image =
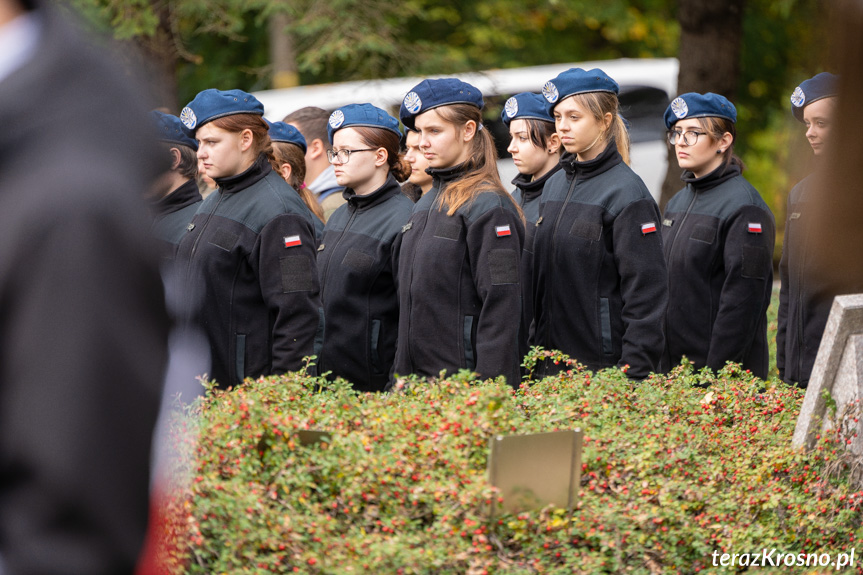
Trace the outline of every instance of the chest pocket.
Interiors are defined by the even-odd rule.
[[[443,221],[438,224],[434,233],[434,237],[444,239],[455,241],[458,241],[461,233],[461,226],[456,223],[447,221]]]
[[[583,219],[576,219],[573,224],[570,230],[570,235],[592,241],[600,241],[602,230],[602,226],[599,222]]]
[[[239,236],[233,233],[223,229],[215,230],[215,232],[209,242],[209,243],[222,249],[229,252],[234,248],[239,238]]]
[[[359,272],[366,272],[371,268],[374,262],[374,257],[365,253],[351,248],[346,254],[342,261],[342,265],[349,267]]]
[[[716,231],[713,227],[697,224],[694,227],[689,239],[705,243],[710,244],[714,242],[716,235]]]

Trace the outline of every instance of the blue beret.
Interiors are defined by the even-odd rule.
[[[724,118],[736,123],[737,115],[736,108],[728,99],[721,95],[709,92],[704,94],[696,93],[687,93],[679,96],[672,101],[664,113],[665,126],[669,129],[679,120],[687,118],[712,117]]]
[[[334,133],[342,128],[353,127],[369,127],[385,129],[391,131],[400,137],[402,136],[398,120],[383,110],[369,103],[350,104],[337,109],[330,115],[327,127],[329,141],[332,145]]]
[[[157,132],[157,139],[160,141],[186,146],[195,150],[199,149],[196,141],[185,133],[183,125],[178,117],[154,110],[149,113],[151,121],[156,128]]]
[[[619,85],[603,71],[598,68],[586,71],[580,68],[572,68],[563,72],[543,86],[542,94],[547,102],[546,106],[550,116],[556,104],[561,100],[577,94],[595,92],[607,92],[619,94]]]
[[[405,97],[400,107],[399,116],[403,124],[410,129],[415,129],[415,117],[431,109],[442,106],[456,104],[470,104],[482,110],[484,104],[482,93],[475,86],[454,78],[445,78],[441,79],[430,79],[424,80],[414,87]]]
[[[801,83],[794,91],[791,97],[792,109],[793,115],[798,121],[803,122],[803,110],[805,106],[811,103],[824,98],[838,96],[839,92],[839,76],[827,72],[823,72]]]
[[[282,121],[274,122],[266,121],[269,126],[269,135],[272,142],[281,142],[293,144],[301,148],[304,154],[307,152],[307,144],[305,139],[298,129],[293,126]]]
[[[549,113],[546,104],[546,100],[539,94],[527,92],[522,92],[508,99],[501,114],[501,118],[505,125],[509,126],[511,121],[517,119],[535,119],[550,122],[554,122],[553,117]]]
[[[180,119],[190,135],[193,135],[198,128],[208,122],[222,117],[239,114],[252,114],[263,116],[264,110],[263,105],[252,95],[240,90],[221,91],[216,89],[202,90],[181,112]]]

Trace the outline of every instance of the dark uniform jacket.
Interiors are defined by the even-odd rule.
[[[665,342],[663,322],[668,296],[667,273],[662,251],[658,207],[640,178],[622,160],[612,140],[598,158],[579,163],[572,154],[564,154],[561,160],[564,169],[548,181],[542,194],[540,216],[536,224],[534,245],[527,248],[534,252],[534,326],[531,333],[533,344],[562,351],[592,370],[629,364],[629,377],[641,378],[658,369]]]
[[[200,299],[200,310],[189,310],[209,338],[212,357],[212,377],[223,386],[237,386],[244,378],[281,373],[300,369],[304,356],[312,355],[321,315],[318,277],[315,259],[316,242],[312,215],[295,190],[273,171],[262,154],[248,170],[234,177],[216,180],[220,188],[205,199],[189,226],[189,231],[179,246],[177,258],[178,273],[185,274],[185,291],[190,302]]]
[[[721,369],[727,361],[737,362],[760,378],[766,378],[769,364],[766,314],[772,291],[772,255],[775,238],[775,225],[773,215],[758,193],[741,174],[740,166],[735,165],[724,166],[698,179],[688,170],[681,177],[687,185],[670,200],[666,208],[662,225],[662,232],[669,277],[669,303],[666,319],[667,369],[677,365],[685,354],[698,368]]]
[[[501,191],[480,192],[472,203],[463,205],[453,216],[448,216],[446,206],[439,210],[441,189],[463,175],[463,166],[428,171],[434,178],[433,188],[420,199],[398,239],[398,276],[400,307],[398,344],[394,368],[395,373],[437,376],[442,369],[450,373],[463,369],[475,370],[483,379],[504,375],[511,386],[519,386],[521,292],[518,275],[520,258],[524,237],[524,228],[517,206]]]
[[[22,66],[0,80],[0,562],[8,575],[55,575],[77,573],[112,575],[133,573],[147,526],[152,433],[157,418],[167,354],[168,321],[155,249],[149,234],[145,187],[166,165],[147,125],[143,87],[107,56],[110,50],[85,44],[82,33],[71,26],[72,15],[47,3],[36,9],[42,24],[36,47]]]
[[[151,232],[160,244],[161,253],[163,258],[171,260],[175,258],[177,247],[182,239],[187,233],[187,227],[203,199],[200,194],[197,184],[194,179],[190,179],[166,196],[155,202],[152,209],[155,217],[151,228]]]
[[[833,301],[838,291],[815,270],[817,255],[812,248],[809,236],[809,227],[811,216],[809,205],[814,176],[810,175],[795,186],[788,195],[782,257],[779,268],[781,282],[780,301],[778,313],[777,350],[776,357],[780,378],[789,383],[797,382],[803,387],[807,386]]]
[[[399,309],[394,270],[393,251],[394,241],[410,217],[414,204],[402,191],[392,174],[382,187],[368,195],[358,197],[351,188],[343,192],[346,202],[328,220],[318,252],[318,268],[325,319],[323,345],[319,358],[320,372],[332,371],[331,377],[341,377],[353,383],[356,389],[364,391],[382,391],[385,387],[393,364],[397,337]]]
[[[563,167],[559,164],[538,179],[531,181],[531,176],[521,173],[510,182],[517,187],[512,194],[513,198],[522,209],[526,222],[525,247],[523,251],[520,266],[520,280],[522,288],[522,333],[527,335],[533,320],[533,254],[531,250],[535,228],[535,224],[539,217],[540,202],[542,191],[547,181]],[[522,358],[527,352],[527,337],[522,337],[523,347],[520,351]]]

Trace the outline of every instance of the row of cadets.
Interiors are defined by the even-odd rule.
[[[339,185],[344,187],[344,204],[337,208],[327,222],[317,258],[324,315],[323,346],[318,358],[319,371],[332,378],[341,377],[351,382],[356,390],[381,391],[386,386],[394,360],[399,317],[399,305],[396,284],[397,261],[393,254],[395,241],[410,217],[414,203],[401,191],[399,183],[405,181],[411,172],[411,167],[400,153],[401,133],[398,120],[371,104],[352,104],[335,110],[328,120],[328,138],[332,147],[327,152]]]

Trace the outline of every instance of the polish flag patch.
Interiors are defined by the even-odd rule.
[[[284,247],[287,248],[291,247],[300,246],[302,243],[299,235],[294,235],[292,236],[288,236],[284,237]]]
[[[748,225],[748,232],[758,234],[762,233],[762,227],[761,223],[751,223],[751,221]]]
[[[641,230],[643,235],[656,232],[656,226],[655,222],[648,222],[650,223],[645,223],[641,225]]]
[[[511,230],[509,225],[505,225],[503,226],[496,226],[496,229],[495,227],[497,237],[511,236]]]

